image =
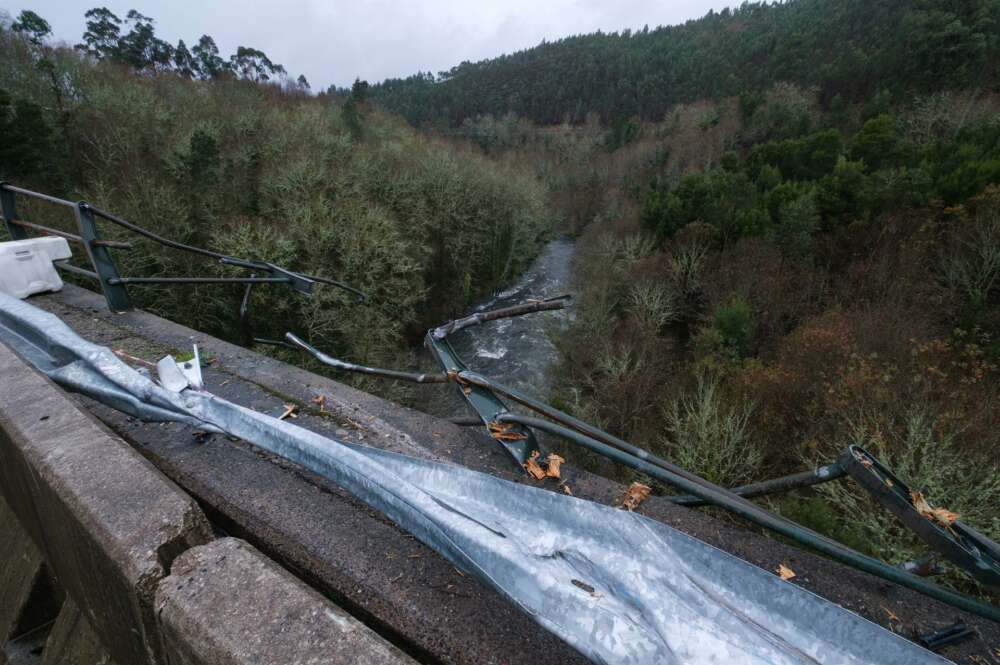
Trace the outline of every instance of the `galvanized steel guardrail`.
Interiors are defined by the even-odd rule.
[[[326,364],[345,371],[361,371],[372,376],[423,383],[454,383],[477,415],[476,419],[460,423],[464,425],[482,424],[522,468],[539,449],[534,430],[545,432],[643,473],[686,494],[668,499],[683,506],[713,505],[847,565],[888,580],[974,614],[1000,622],[1000,608],[934,584],[905,567],[891,565],[861,553],[747,500],[751,497],[773,494],[852,477],[929,545],[975,579],[989,587],[1000,588],[1000,546],[957,519],[945,529],[923,516],[914,505],[907,487],[864,450],[852,446],[838,461],[813,469],[730,490],[710,482],[662,458],[531,397],[470,370],[449,343],[446,336],[456,330],[503,318],[562,308],[567,303],[564,296],[480,313],[442,325],[429,331],[424,340],[443,370],[440,374],[420,375],[394,370],[354,366],[323,353],[289,333],[287,340]],[[538,414],[544,418],[511,413],[503,397]]]

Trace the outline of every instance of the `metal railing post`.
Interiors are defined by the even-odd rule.
[[[121,278],[107,246],[95,244],[100,238],[91,208],[87,203],[80,201],[75,204],[74,209],[75,215],[82,239],[88,255],[99,277],[101,288],[111,310],[117,312],[131,310],[131,303],[125,285],[120,283]]]
[[[12,240],[20,240],[27,239],[28,235],[25,229],[13,223],[16,218],[16,194],[4,187],[5,183],[0,182],[0,212],[3,216],[6,228]]]

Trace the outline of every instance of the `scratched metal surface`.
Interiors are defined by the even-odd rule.
[[[170,392],[129,367],[107,349],[85,341],[54,316],[16,299],[0,295],[0,339],[62,386],[86,394],[138,418],[177,421],[235,435],[325,476],[384,514],[466,572],[498,590],[537,621],[597,663],[738,663],[780,665],[811,663],[838,664],[928,664],[949,662],[811,593],[658,522],[587,501],[513,483],[466,469],[333,440],[199,391]]]

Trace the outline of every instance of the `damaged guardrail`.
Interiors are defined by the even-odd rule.
[[[168,239],[113,214],[82,201],[70,201],[0,182],[0,209],[7,231],[13,240],[27,239],[29,230],[58,236],[82,245],[94,270],[89,270],[61,261],[53,262],[57,269],[96,281],[107,301],[110,310],[117,312],[126,311],[133,307],[126,287],[131,284],[158,285],[218,284],[245,284],[246,288],[239,313],[240,322],[249,330],[249,306],[251,291],[255,286],[263,284],[283,284],[304,295],[311,295],[314,284],[326,284],[355,294],[359,303],[367,298],[362,291],[331,278],[300,273],[266,262],[242,259]],[[191,276],[137,277],[121,276],[111,254],[112,249],[126,250],[133,249],[132,243],[102,239],[96,220],[101,219],[165,247],[214,259],[224,265],[250,271],[250,275],[243,277],[207,277]],[[70,233],[19,219],[17,209],[17,195],[72,209],[79,234]],[[269,340],[256,339],[249,333],[250,340],[265,343],[274,343]]]
[[[565,296],[476,314],[443,325],[428,332],[425,341],[444,371],[430,380],[405,372],[372,368],[359,369],[316,350],[292,334],[285,335],[294,344],[334,368],[421,383],[455,383],[488,431],[523,468],[531,457],[540,454],[533,430],[546,432],[633,469],[686,493],[671,500],[683,505],[715,505],[847,565],[891,581],[980,616],[1000,622],[1000,608],[935,585],[905,569],[879,561],[750,502],[748,498],[838,480],[850,475],[885,505],[928,544],[983,584],[1000,588],[1000,546],[968,526],[952,519],[945,528],[931,521],[916,508],[910,490],[866,452],[856,447],[847,451],[839,461],[816,469],[730,490],[714,484],[666,460],[535,399],[470,370],[446,340],[449,333],[478,323],[564,307]],[[501,398],[506,398],[542,416],[546,419],[512,413]]]
[[[479,385],[464,379],[470,371],[446,339],[448,335],[462,329],[492,321],[544,311],[558,310],[565,307],[569,296],[561,296],[474,314],[451,321],[428,332],[424,342],[432,350],[442,369],[440,373],[426,374],[359,366],[336,359],[320,351],[292,333],[286,333],[286,340],[292,345],[308,353],[321,362],[337,369],[386,378],[423,384],[453,382],[457,384],[464,399],[474,411],[490,436],[500,443],[519,465],[524,465],[532,456],[540,452],[538,443],[531,429],[516,423],[499,423],[498,416],[509,412],[506,405],[489,386]]]
[[[453,465],[423,460],[329,438],[190,387],[172,392],[128,366],[108,349],[83,340],[54,315],[0,293],[0,340],[63,387],[81,393],[143,420],[182,422],[199,429],[233,435],[328,478],[420,539],[461,570],[501,593],[528,615],[596,663],[693,665],[717,661],[756,665],[933,665],[948,662],[927,650],[797,586],[659,522],[631,512],[505,480]]]

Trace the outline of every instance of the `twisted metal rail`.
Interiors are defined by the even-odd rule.
[[[424,374],[354,365],[325,354],[289,332],[286,336],[287,341],[327,365],[340,370],[423,384],[454,383],[478,417],[458,422],[463,425],[483,424],[488,434],[502,445],[522,468],[539,448],[534,430],[547,433],[647,475],[684,493],[668,500],[687,506],[713,505],[840,562],[911,589],[968,612],[1000,622],[1000,608],[934,584],[904,568],[879,561],[753,503],[747,499],[852,477],[879,498],[872,482],[863,478],[871,464],[851,464],[846,457],[818,468],[729,490],[717,485],[643,449],[505,385],[469,370],[448,341],[448,335],[463,328],[504,318],[564,308],[566,297],[528,302],[451,321],[428,332],[424,340],[443,370],[439,373]],[[928,543],[985,585],[1000,587],[1000,547],[974,530],[956,521],[959,530],[952,532],[937,527],[918,513],[910,501],[907,508],[898,504],[893,511]],[[542,418],[510,412],[502,397],[545,417]],[[898,489],[892,495],[897,502],[904,500]]]

